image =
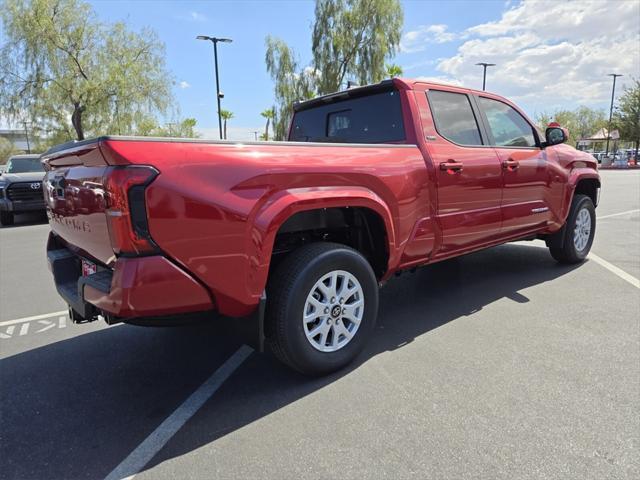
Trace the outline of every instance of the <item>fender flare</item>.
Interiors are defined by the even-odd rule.
[[[571,171],[567,180],[567,188],[565,189],[565,193],[563,201],[563,222],[565,222],[568,216],[571,203],[573,199],[576,188],[579,182],[583,180],[590,179],[596,180],[600,185],[600,177],[597,172],[589,168],[573,168]]]
[[[571,171],[567,182],[562,207],[563,216],[562,219],[563,223],[560,229],[546,237],[545,241],[548,247],[559,247],[563,244],[566,230],[566,223],[570,210],[571,204],[573,200],[576,188],[579,182],[583,180],[590,179],[596,180],[600,186],[600,177],[598,173],[589,168],[575,168]]]
[[[367,208],[378,214],[383,220],[387,236],[387,246],[389,250],[389,257],[388,268],[397,261],[396,232],[392,214],[386,202],[372,190],[357,186],[340,187],[297,188],[280,191],[268,198],[248,219],[249,229],[248,235],[250,258],[250,269],[248,281],[251,296],[259,298],[266,286],[272,251],[277,233],[284,222],[293,215],[300,212],[319,209],[353,207]]]

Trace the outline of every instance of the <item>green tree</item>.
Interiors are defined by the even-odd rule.
[[[390,64],[386,66],[386,73],[389,78],[394,78],[399,77],[403,75],[403,69],[398,65],[394,64]]]
[[[543,132],[551,122],[556,122],[569,130],[569,144],[576,145],[580,139],[589,138],[601,128],[607,126],[606,115],[605,111],[592,109],[584,106],[580,106],[575,110],[558,110],[551,114],[544,112],[536,115],[536,122]]]
[[[580,140],[592,137],[599,129],[607,126],[607,118],[604,110],[598,110],[583,106],[574,111],[575,117],[574,121],[576,138]]]
[[[382,80],[386,76],[385,60],[394,55],[400,41],[403,18],[402,8],[397,0],[316,0],[315,21],[312,37],[313,67],[320,72],[318,87],[320,93],[330,93],[340,89],[347,78],[353,78],[361,85]]]
[[[268,36],[266,40],[266,52],[265,59],[268,71],[275,83],[274,93],[276,104],[275,113],[273,121],[274,137],[277,141],[285,138],[291,117],[291,108],[294,102],[311,98],[316,94],[315,77],[310,68],[302,70],[294,51],[285,44],[282,40]]]
[[[628,141],[633,143],[635,151],[635,157],[637,160],[640,143],[640,80],[634,80],[632,86],[625,89],[624,93],[620,98],[614,115],[613,124],[619,131],[621,139]]]
[[[98,21],[90,5],[80,0],[4,0],[1,16],[7,41],[0,51],[0,112],[11,120],[28,119],[42,132],[56,139],[83,139],[88,135],[98,135],[106,133],[131,133],[158,113],[165,113],[172,104],[171,88],[173,81],[165,66],[163,45],[153,31],[131,32],[123,23],[105,24]]]
[[[264,135],[264,140],[267,141],[269,140],[269,129],[270,121],[274,119],[275,113],[275,109],[276,108],[272,107],[268,109],[267,109],[262,112],[261,111],[261,116],[266,119],[266,123]]]
[[[403,14],[399,0],[316,0],[315,17],[312,35],[312,63],[308,66],[302,67],[294,51],[281,40],[267,36],[265,58],[267,69],[275,84],[276,113],[274,119],[274,137],[279,140],[284,138],[291,118],[291,109],[294,102],[337,91],[344,87],[347,79],[353,79],[359,84],[366,84],[380,81],[388,75],[384,62],[394,56],[400,42]]]
[[[227,139],[227,121],[232,119],[234,116],[233,112],[227,110],[221,109],[220,112],[223,122],[223,135],[224,139]]]
[[[24,153],[17,148],[14,144],[5,138],[0,137],[0,165],[5,164],[10,157],[18,153]]]
[[[547,127],[552,121],[552,115],[547,112],[536,112],[534,118],[534,120],[538,127],[544,132]]]
[[[137,125],[138,129],[135,133],[136,135],[145,136],[170,137],[176,137],[197,138],[198,136],[195,130],[196,122],[195,118],[187,118],[181,121],[171,122],[167,123],[163,126],[158,125],[154,118],[148,118]]]

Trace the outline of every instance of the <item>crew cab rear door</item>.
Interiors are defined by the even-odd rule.
[[[500,161],[494,149],[490,146],[480,126],[477,109],[471,97],[466,91],[458,89],[429,89],[426,94],[433,124],[433,132],[429,125],[426,130],[428,152],[434,164],[437,187],[437,215],[442,231],[442,242],[436,257],[470,249],[495,239],[500,233],[501,218],[500,209],[502,182],[502,171]],[[416,95],[425,95],[417,90]]]
[[[546,155],[554,154],[542,148],[536,130],[523,115],[510,105],[498,99],[478,94],[477,102],[490,142],[501,162],[503,187],[502,204],[502,237],[535,230],[546,225],[552,217],[551,205],[559,202],[553,200],[553,195],[561,195],[561,189],[554,176]]]

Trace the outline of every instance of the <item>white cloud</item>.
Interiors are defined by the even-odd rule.
[[[542,3],[526,0],[505,11],[499,20],[474,26],[461,34],[468,36],[455,55],[438,63],[437,70],[469,87],[481,86],[482,69],[474,64],[481,62],[497,63],[487,70],[487,89],[514,99],[538,110],[547,110],[562,106],[582,104],[591,105],[604,105],[611,93],[611,78],[606,75],[613,72],[624,74],[626,79],[640,76],[640,3],[633,1],[609,2],[605,1]]]
[[[204,14],[194,11],[190,11],[189,14],[190,18],[194,21],[199,22],[203,22],[208,20],[208,19]]]
[[[177,18],[181,20],[185,20],[193,22],[197,22],[200,23],[208,21],[208,17],[205,15],[199,12],[195,11],[190,11],[183,14],[181,14],[176,17]]]
[[[183,80],[184,81],[180,81],[178,85],[180,89],[186,89],[191,87],[191,86],[188,82]]]
[[[462,86],[462,84],[459,80],[446,76],[421,76],[416,78],[416,80],[424,82],[440,84],[444,84],[456,86]]]
[[[426,49],[428,44],[438,43],[437,44],[449,42],[456,39],[457,35],[448,31],[447,25],[441,24],[434,24],[432,25],[424,25],[420,26],[415,30],[407,32],[402,36],[400,47],[401,52],[408,53],[413,53],[422,51]]]

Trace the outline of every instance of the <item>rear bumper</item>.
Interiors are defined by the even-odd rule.
[[[14,201],[4,198],[0,200],[0,211],[6,211],[16,213],[29,212],[36,211],[40,211],[44,212],[46,208],[44,200],[36,200]]]
[[[57,290],[70,307],[85,319],[90,320],[100,314],[114,321],[148,317],[160,317],[213,310],[214,306],[211,298],[206,289],[186,272],[161,255],[154,256],[117,259],[113,269],[102,269],[89,276],[82,276],[81,258],[67,248],[54,248],[47,251],[49,266],[53,274]]]

